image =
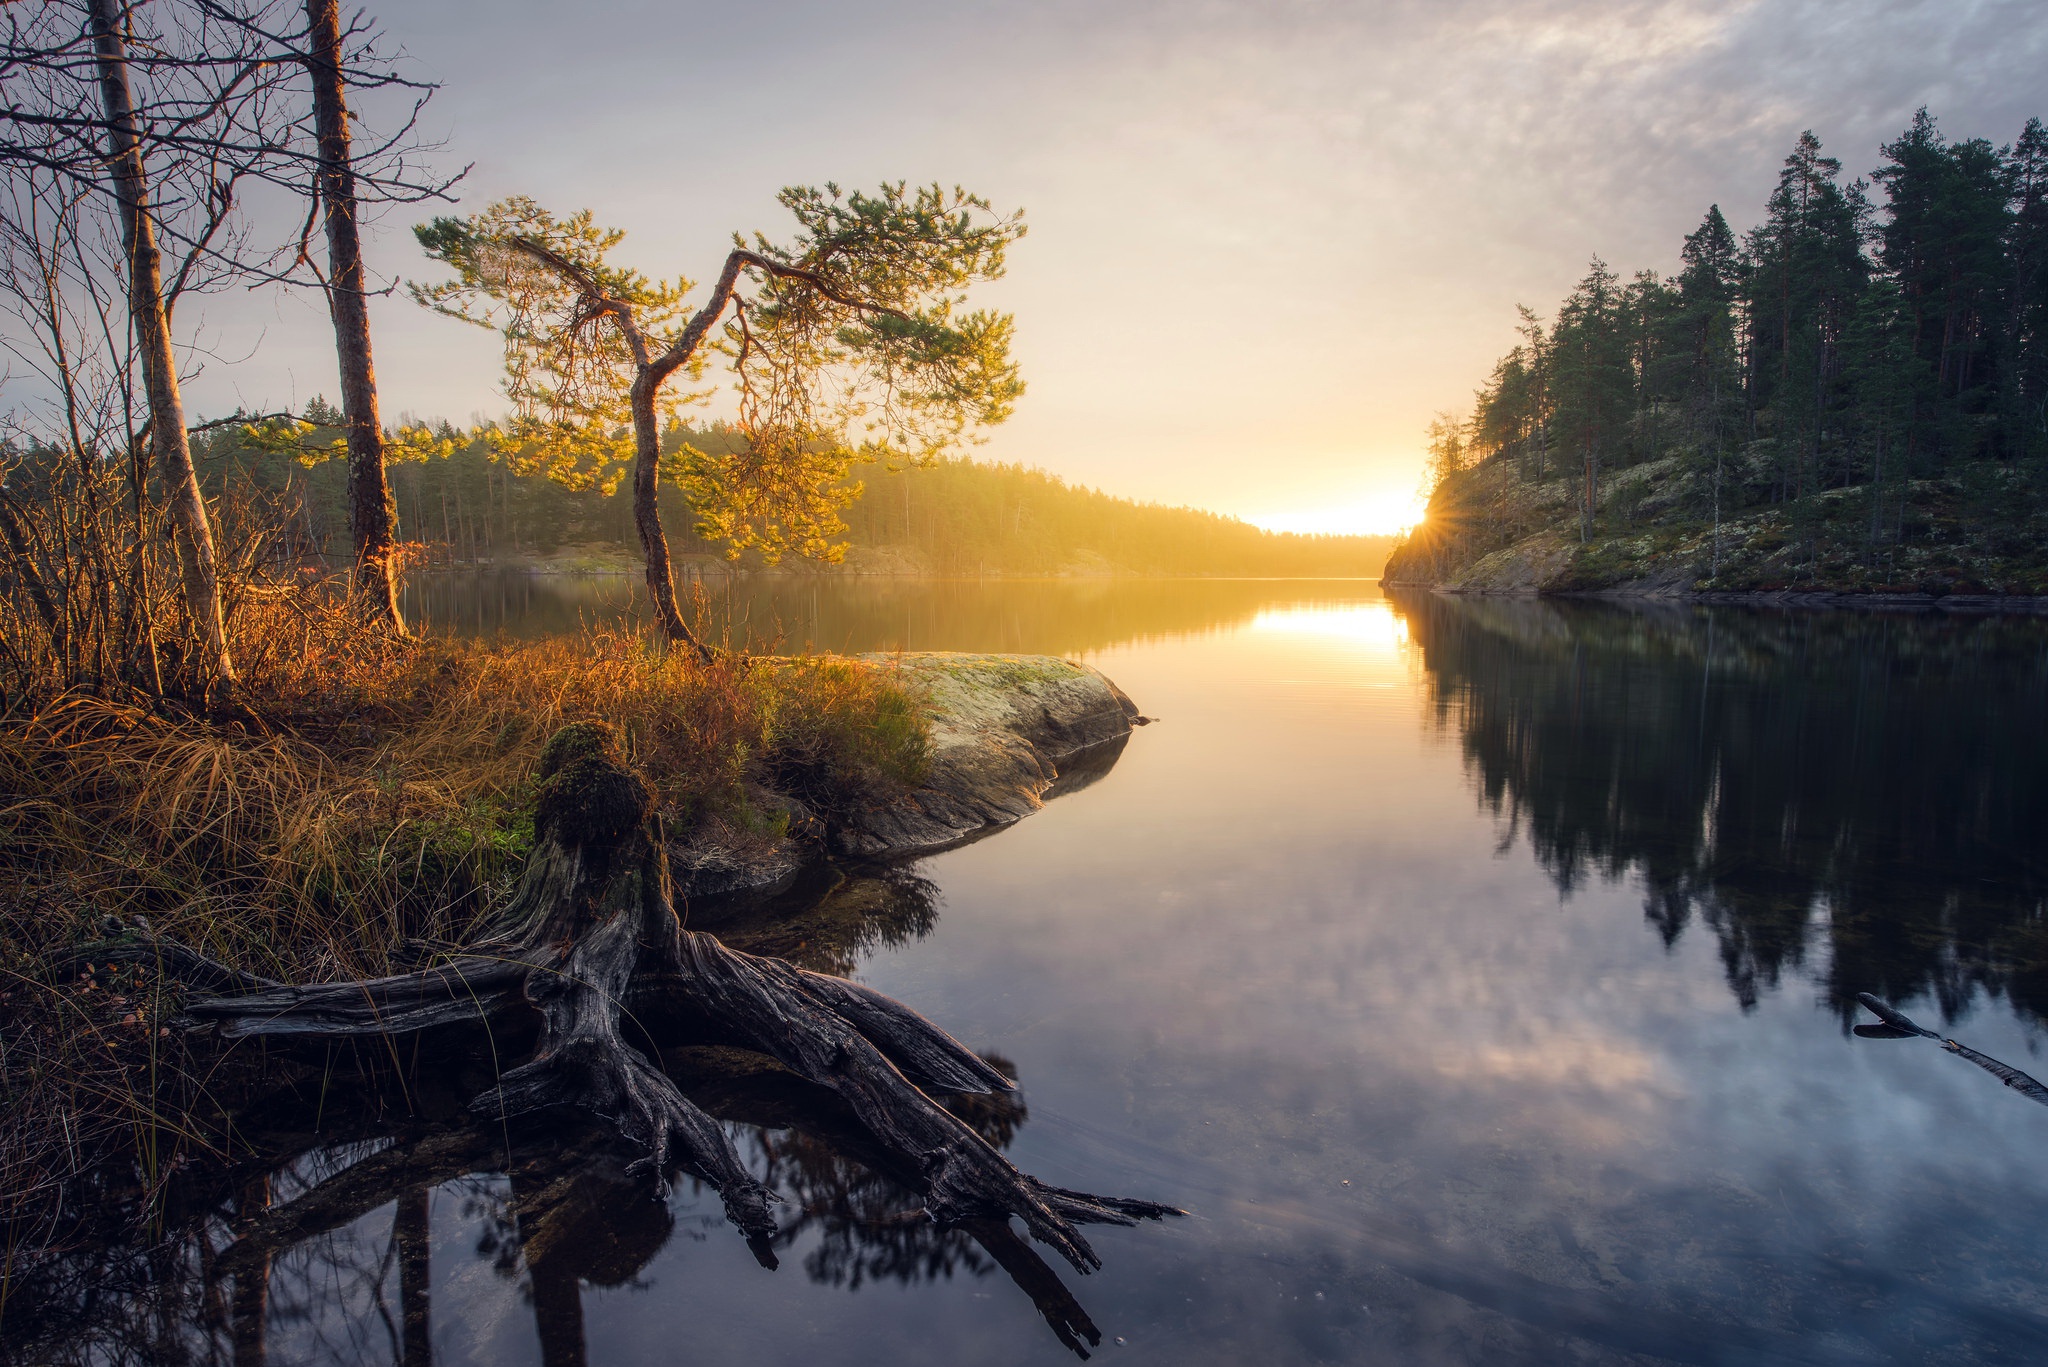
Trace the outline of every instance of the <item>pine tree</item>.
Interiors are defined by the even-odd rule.
[[[2034,117],[2004,159],[2010,211],[2005,248],[2005,275],[1999,310],[2000,327],[1993,359],[1997,372],[2000,451],[2009,459],[2048,460],[2048,129]]]
[[[1885,164],[1872,176],[1886,192],[1883,221],[1877,233],[1879,263],[1895,284],[1910,321],[1911,355],[1926,369],[1914,407],[1912,440],[1939,457],[1961,455],[1970,442],[1964,419],[1991,406],[1994,392],[1985,353],[1991,313],[2004,283],[2004,249],[2010,217],[2006,164],[1989,143],[1980,139],[1950,145],[1924,107],[1900,138],[1883,146]]]
[[[1581,466],[1580,539],[1589,540],[1598,509],[1601,464],[1618,440],[1633,402],[1634,380],[1619,281],[1609,267],[1596,256],[1580,285],[1562,306],[1549,343],[1558,433]]]
[[[1794,499],[1819,486],[1821,455],[1841,383],[1840,341],[1871,270],[1862,248],[1870,209],[1861,181],[1839,185],[1840,161],[1821,155],[1820,141],[1808,130],[1788,156],[1762,222],[1747,237],[1749,400],[1753,410],[1771,415],[1770,433],[1776,442],[1776,498]]]

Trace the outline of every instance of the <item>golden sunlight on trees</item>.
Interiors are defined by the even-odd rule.
[[[1469,446],[1466,423],[1452,413],[1440,410],[1433,418],[1427,430],[1427,444],[1426,485],[1433,490],[1466,466]]]
[[[72,566],[37,568],[36,621],[65,672],[89,656],[95,682],[114,675],[161,694],[168,657],[173,688],[229,701],[242,668],[230,645],[236,569],[255,543],[227,526],[194,461],[194,438],[224,424],[188,424],[182,382],[197,370],[191,334],[174,329],[182,300],[211,293],[289,284],[318,285],[332,306],[349,434],[358,602],[376,617],[398,626],[391,562],[395,552],[364,306],[369,285],[355,234],[359,207],[438,197],[450,183],[417,170],[416,117],[433,86],[397,74],[362,14],[343,23],[334,0],[304,0],[304,24],[289,0],[213,0],[147,5],[121,0],[52,0],[9,9],[0,44],[8,92],[0,123],[0,346],[14,362],[0,377],[17,385],[0,417],[0,462],[24,492],[8,510],[9,546],[87,544],[92,591],[72,579]],[[354,146],[343,90],[404,91],[413,98],[385,130],[357,126]],[[156,605],[157,516],[166,519],[179,582],[176,599]],[[324,206],[331,252],[324,274],[312,261],[308,239]],[[119,496],[130,515],[116,524],[102,505]]]
[[[736,238],[707,299],[693,312],[685,308],[692,281],[652,279],[607,261],[624,234],[599,227],[587,210],[562,220],[528,198],[509,198],[470,218],[440,218],[416,230],[425,251],[457,272],[450,282],[411,286],[414,298],[437,311],[502,332],[514,418],[496,439],[505,456],[531,462],[571,487],[613,486],[630,460],[635,522],[645,556],[648,591],[665,634],[703,650],[681,618],[655,496],[660,478],[678,483],[698,515],[700,531],[736,554],[752,547],[772,561],[787,553],[837,559],[838,509],[860,491],[845,478],[856,459],[925,462],[1008,415],[1023,387],[1010,354],[1010,316],[964,309],[966,286],[1002,275],[1007,247],[1025,232],[1020,215],[999,216],[977,195],[898,183],[873,193],[791,187],[778,197],[800,229],[792,244]],[[665,462],[659,438],[665,422],[706,392],[668,391],[677,372],[699,380],[717,356],[737,392],[740,443],[716,455],[686,445]]]

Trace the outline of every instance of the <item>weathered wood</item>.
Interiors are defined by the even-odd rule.
[[[324,1039],[391,1035],[484,1020],[522,1004],[521,988],[533,965],[520,960],[467,957],[413,973],[374,980],[295,986],[280,985],[234,997],[199,998],[188,1003],[184,1013],[195,1022],[218,1021],[225,1038],[302,1036]]]
[[[730,949],[712,935],[684,930],[675,912],[665,850],[647,787],[619,761],[607,728],[583,723],[558,733],[543,755],[534,853],[506,910],[466,953],[410,974],[360,982],[284,987],[196,999],[185,1008],[193,1022],[216,1022],[225,1036],[323,1040],[399,1035],[522,1013],[540,1022],[532,1054],[469,1104],[472,1114],[494,1121],[555,1107],[574,1107],[611,1125],[643,1154],[631,1167],[662,1184],[673,1159],[708,1181],[724,1199],[728,1217],[760,1251],[775,1229],[768,1192],[746,1169],[719,1124],[686,1097],[648,1051],[670,1042],[649,1036],[650,1023],[691,1019],[715,1039],[760,1053],[841,1098],[893,1170],[921,1193],[929,1216],[942,1224],[984,1224],[1013,1216],[1083,1273],[1101,1265],[1077,1226],[1090,1223],[1129,1224],[1180,1212],[1159,1203],[1096,1196],[1048,1186],[1020,1171],[930,1094],[1010,1090],[1009,1079],[916,1012],[859,984]]]
[[[2048,1105],[2048,1085],[2019,1070],[1921,1026],[1872,994],[1866,992],[1857,994],[1858,1001],[1882,1019],[1883,1026],[1857,1025],[1854,1032],[1865,1038],[1917,1036],[1935,1040],[1946,1050],[1970,1062],[2001,1080],[2007,1087],[2040,1104]]]
[[[164,978],[213,991],[252,992],[286,988],[283,983],[222,964],[181,943],[155,938],[140,919],[131,927],[123,927],[109,918],[107,928],[119,937],[86,944],[61,957],[54,966],[62,974],[95,963],[124,963],[146,967]]]

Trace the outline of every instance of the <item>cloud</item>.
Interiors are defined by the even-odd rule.
[[[452,162],[475,160],[471,202],[518,190],[563,207],[587,205],[631,232],[627,251],[648,270],[706,276],[732,229],[774,226],[772,193],[782,183],[903,177],[962,182],[1030,213],[1034,229],[993,300],[1017,313],[1031,393],[986,451],[1123,493],[1271,518],[1406,495],[1419,475],[1420,432],[1434,410],[1462,405],[1510,338],[1516,301],[1548,310],[1596,252],[1620,268],[1674,268],[1679,237],[1716,201],[1739,226],[1754,217],[1797,133],[1811,126],[1854,173],[1926,102],[1952,133],[2010,140],[2030,112],[2048,56],[2048,13],[2035,4],[1680,0],[1610,4],[1469,0],[1424,4],[1248,3],[752,5],[615,3],[578,7],[463,2],[384,7],[383,20],[445,88],[439,103]],[[378,311],[380,367],[391,407],[458,416],[496,407],[491,341],[392,301]],[[333,388],[315,310],[271,304],[263,356],[196,386],[209,404]],[[388,231],[376,249],[387,272],[420,271],[403,234]],[[224,302],[209,310],[216,329],[250,325]]]

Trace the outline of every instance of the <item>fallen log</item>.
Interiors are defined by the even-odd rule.
[[[278,986],[212,975],[212,981],[248,988],[189,1000],[183,1018],[231,1039],[260,1038],[320,1043],[405,1036],[462,1024],[538,1026],[530,1055],[468,1104],[476,1120],[495,1122],[555,1107],[577,1108],[613,1128],[642,1154],[631,1168],[660,1190],[673,1163],[695,1173],[719,1192],[729,1220],[757,1246],[775,1233],[770,1192],[747,1171],[720,1125],[684,1094],[656,1059],[680,1028],[766,1055],[790,1072],[839,1096],[892,1168],[909,1175],[933,1221],[962,1227],[1016,1218],[1083,1273],[1101,1264],[1077,1226],[1092,1223],[1125,1225],[1182,1212],[1161,1203],[1090,1195],[1049,1186],[1022,1172],[930,1095],[1008,1090],[1009,1080],[915,1011],[858,984],[733,950],[711,935],[685,930],[676,914],[663,835],[648,786],[621,761],[609,728],[585,722],[557,732],[541,758],[535,846],[514,895],[500,916],[471,943],[409,974],[354,982]]]

